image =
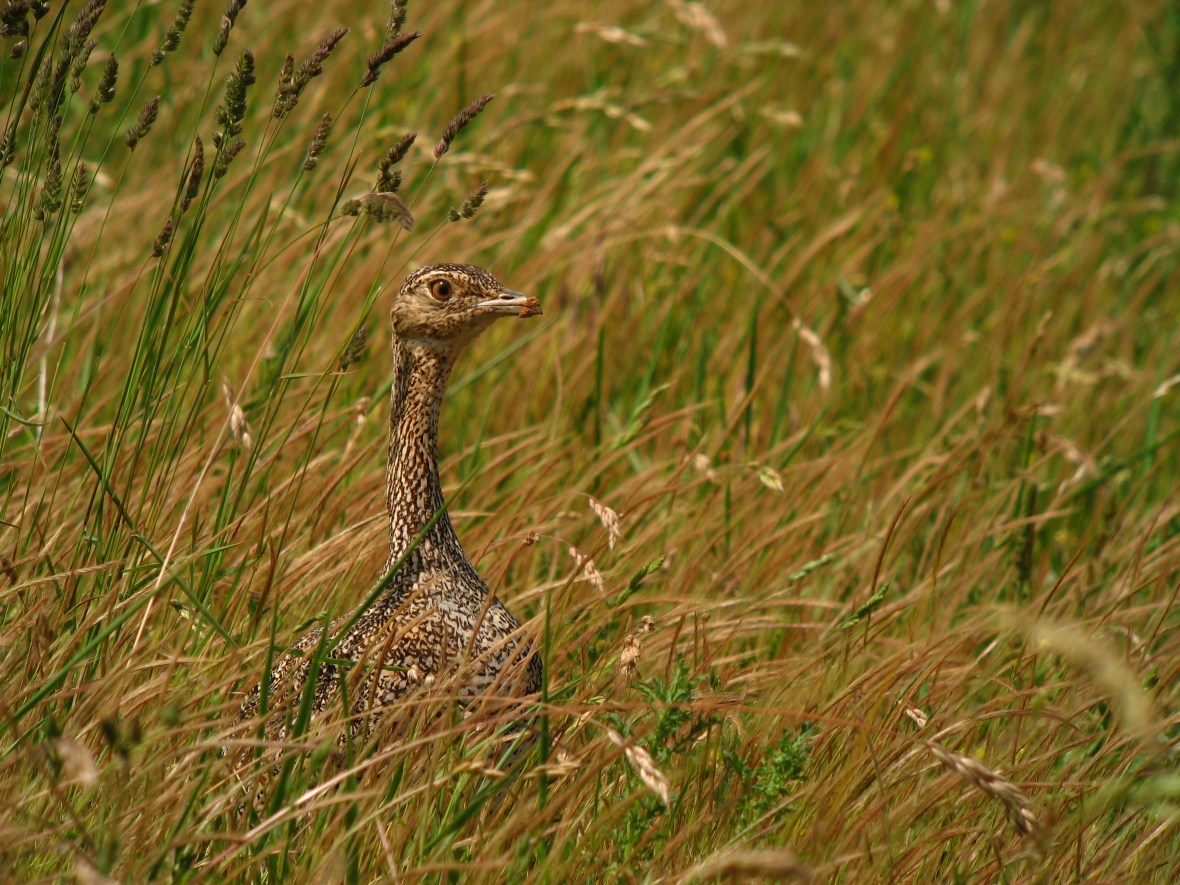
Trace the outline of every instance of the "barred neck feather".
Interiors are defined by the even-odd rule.
[[[427,348],[416,342],[393,337],[394,380],[391,395],[389,455],[386,498],[390,521],[390,549],[386,569],[409,549],[417,535],[440,509],[444,512],[412,555],[409,564],[419,567],[466,559],[447,514],[437,467],[437,447],[439,418],[444,393],[454,361],[454,355],[445,349]]]

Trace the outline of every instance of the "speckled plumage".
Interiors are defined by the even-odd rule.
[[[392,306],[394,383],[392,388],[386,501],[390,517],[390,545],[384,573],[403,555],[404,564],[390,577],[382,595],[340,636],[353,615],[338,618],[328,629],[335,644],[316,681],[312,716],[341,703],[340,680],[346,678],[354,728],[379,721],[376,714],[417,688],[443,675],[460,674],[455,687],[461,700],[489,692],[517,697],[540,690],[541,663],[522,634],[518,622],[491,592],[464,553],[447,514],[437,468],[438,423],[443,394],[455,361],[464,348],[499,316],[540,314],[538,301],[504,288],[487,271],[470,265],[427,266],[407,277]],[[306,633],[272,666],[267,734],[282,739],[307,684],[310,660],[321,643],[322,628]],[[258,717],[261,686],[255,686],[239,709],[239,722]],[[439,509],[442,514],[415,548],[412,543]]]

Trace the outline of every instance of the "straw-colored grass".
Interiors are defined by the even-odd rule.
[[[1176,882],[1180,673],[1180,258],[1180,18],[1171,4],[605,2],[600,4],[442,3],[387,10],[345,1],[197,4],[180,35],[179,0],[51,5],[42,19],[6,3],[0,115],[0,342],[0,878],[17,881],[699,881],[761,876],[828,882]],[[401,713],[400,739],[335,759],[333,736],[310,729],[277,749],[287,762],[260,810],[235,816],[243,792],[226,746],[239,699],[301,630],[364,599],[384,561],[388,298],[410,267],[429,261],[477,262],[544,304],[543,318],[498,326],[462,362],[442,418],[442,471],[458,532],[489,583],[531,627],[547,663],[535,744],[514,771],[497,768],[478,718],[461,718],[443,685]]]

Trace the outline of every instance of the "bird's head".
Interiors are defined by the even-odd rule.
[[[395,297],[391,311],[394,334],[402,339],[454,352],[466,345],[499,318],[507,316],[527,317],[542,314],[538,299],[504,287],[488,271],[472,265],[436,264],[424,267],[410,274]]]

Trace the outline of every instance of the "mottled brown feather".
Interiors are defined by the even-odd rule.
[[[392,386],[386,503],[390,518],[390,540],[385,572],[403,556],[404,564],[387,579],[387,590],[358,618],[348,614],[329,625],[329,638],[336,645],[317,676],[312,714],[317,717],[334,705],[339,708],[341,670],[346,669],[354,729],[382,721],[378,715],[420,686],[444,675],[456,676],[459,699],[469,701],[491,689],[517,698],[540,690],[542,666],[513,615],[495,598],[463,551],[446,511],[437,466],[438,421],[443,395],[455,361],[464,348],[501,315],[531,316],[541,312],[537,301],[505,288],[487,271],[471,265],[438,264],[412,272],[398,292],[392,307],[394,381]],[[271,668],[266,737],[282,741],[306,688],[311,659],[321,640],[322,627],[302,635]],[[261,684],[256,685],[239,708],[238,723],[258,719]],[[439,510],[441,515],[415,548],[412,543]],[[330,661],[351,662],[362,666],[338,666]]]

